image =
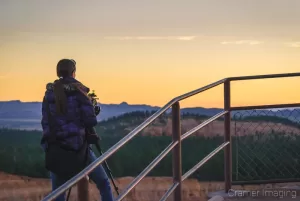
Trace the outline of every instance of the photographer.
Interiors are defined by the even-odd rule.
[[[76,65],[76,61],[69,59],[61,59],[57,65],[57,76],[60,78],[53,83],[47,84],[47,87],[42,105],[42,120],[43,136],[41,142],[43,148],[45,152],[45,166],[50,172],[52,183],[52,190],[54,190],[78,173],[88,165],[94,161],[96,157],[92,150],[90,149],[86,131],[92,130],[97,123],[95,109],[89,96],[88,97],[89,88],[88,88],[75,79]],[[102,165],[100,165],[90,173],[89,176],[99,189],[102,201],[113,201],[112,191],[108,177]],[[58,196],[57,201],[64,201],[65,194]]]

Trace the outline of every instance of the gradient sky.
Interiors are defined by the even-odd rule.
[[[44,94],[46,83],[56,79],[56,64],[60,58],[74,58],[77,62],[77,78],[96,92],[102,103],[118,103],[125,101],[131,104],[148,104],[162,106],[174,97],[195,89],[228,76],[297,72],[300,68],[300,0],[156,0],[82,1],[40,0],[0,0],[0,100],[41,101]],[[274,104],[279,103],[299,102],[299,78],[239,82],[233,84],[232,95],[232,105]],[[223,107],[223,90],[221,86],[183,102],[183,106]]]

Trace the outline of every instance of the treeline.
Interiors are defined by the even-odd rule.
[[[283,133],[272,133],[256,134],[250,136],[236,137],[232,137],[233,180],[246,180],[291,178],[300,177],[300,166],[299,155],[299,148],[300,140],[298,135],[291,135],[288,136]],[[4,171],[9,173],[34,177],[48,177],[48,173],[44,167],[44,154],[40,145],[40,140],[43,134],[39,131],[27,131],[4,129],[0,129],[0,171]],[[114,176],[118,177],[129,176],[136,176],[163,150],[171,143],[171,136],[142,136],[138,135],[127,144],[109,158],[108,162]],[[128,113],[100,122],[96,127],[97,133],[101,135],[103,152],[112,146],[142,122],[155,113],[155,111],[139,111]],[[191,136],[183,141],[182,146],[182,164],[183,174],[187,171],[223,142],[223,137],[216,136],[208,138]],[[221,151],[195,173],[191,176],[202,180],[209,180],[224,181],[224,153]],[[232,121],[250,121],[255,122],[259,121],[279,123],[299,128],[299,124],[288,119],[274,116],[246,116],[242,118],[233,118]],[[150,172],[149,176],[172,176],[172,158],[170,153],[155,169]],[[180,117],[183,119],[192,118],[199,120],[204,120],[209,118],[209,116],[186,113]],[[171,118],[170,114],[164,114],[151,124],[163,125],[167,124],[167,118]]]
[[[300,177],[300,171],[299,151],[300,137],[295,135],[287,136],[282,133],[273,133],[275,134],[246,136],[232,139],[233,180],[257,180],[289,178],[293,178]],[[48,177],[48,173],[44,167],[44,154],[40,146],[40,141],[42,133],[38,131],[22,131],[3,129],[0,132],[0,170],[8,173],[20,175],[25,175],[33,177]],[[134,176],[138,175],[155,157],[171,143],[171,137],[165,136],[158,137],[146,136],[137,136],[108,159],[108,163],[115,177]],[[216,148],[223,142],[223,137],[215,137],[211,138],[199,137],[190,137],[182,142],[182,164],[183,174],[187,171]],[[224,181],[224,152],[221,151],[196,172],[192,177],[203,181],[207,180]],[[170,152],[159,164],[156,168],[152,170],[148,176],[172,176],[172,156]],[[119,136],[111,136],[103,135],[101,144],[103,152],[112,146],[122,138]]]
[[[259,115],[256,116],[248,116],[237,118],[237,117],[232,119],[235,121],[243,121],[258,122],[263,121],[265,122],[280,123],[284,125],[295,127],[300,129],[299,119],[298,121],[293,121],[287,118],[275,116]]]

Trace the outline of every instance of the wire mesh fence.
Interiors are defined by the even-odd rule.
[[[300,109],[287,109],[273,110],[247,110],[234,112],[232,121],[233,163],[233,181],[283,180],[295,179],[300,178]]]

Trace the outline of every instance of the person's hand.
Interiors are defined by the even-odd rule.
[[[101,110],[100,106],[95,106],[95,111],[96,117],[100,112]]]

